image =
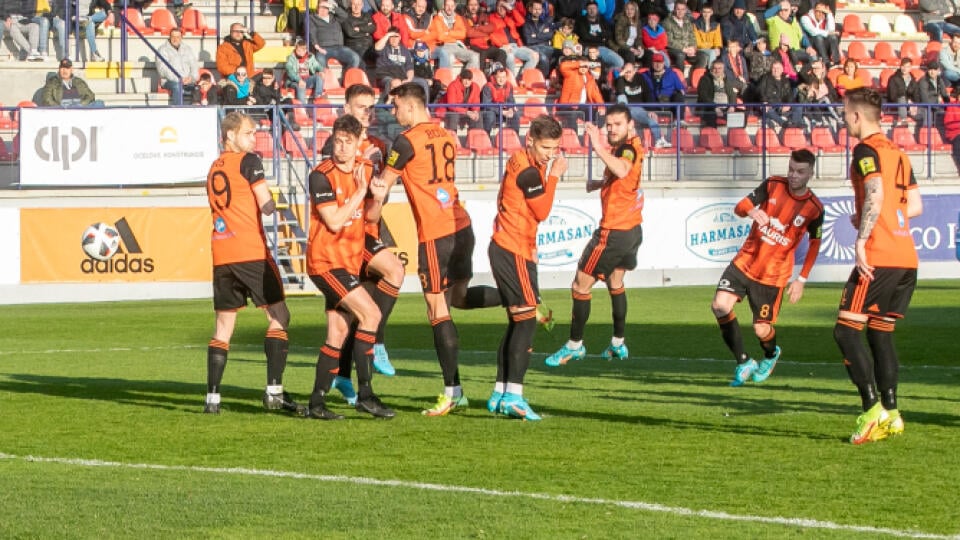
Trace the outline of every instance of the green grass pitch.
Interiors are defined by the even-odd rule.
[[[419,415],[443,388],[421,296],[402,295],[388,327],[387,343],[398,376],[375,378],[374,387],[398,417],[379,421],[351,410],[335,395],[329,406],[348,417],[342,422],[320,422],[267,413],[260,405],[265,375],[262,347],[264,316],[250,308],[241,314],[224,379],[222,415],[201,415],[206,374],[205,351],[214,320],[210,300],[5,306],[0,315],[0,538],[600,538],[956,538],[960,531],[960,346],[960,281],[921,282],[906,320],[899,322],[896,337],[902,362],[900,396],[907,432],[901,437],[859,447],[846,443],[859,410],[859,399],[842,366],[832,333],[840,287],[836,284],[810,284],[800,304],[784,304],[777,329],[784,359],[766,384],[729,388],[733,364],[709,310],[712,287],[629,289],[628,361],[608,362],[598,357],[610,337],[609,301],[604,289],[596,289],[586,340],[589,358],[557,369],[546,368],[542,360],[565,341],[570,303],[568,291],[548,291],[543,298],[560,320],[551,334],[539,329],[524,392],[543,422],[523,422],[490,415],[484,407],[495,376],[495,352],[507,321],[502,309],[452,312],[460,333],[462,378],[472,406],[442,419]],[[313,385],[315,357],[325,332],[321,298],[292,298],[291,352],[284,386],[303,401]],[[760,354],[749,324],[742,324],[749,351]],[[739,305],[740,322],[750,321],[748,307]]]

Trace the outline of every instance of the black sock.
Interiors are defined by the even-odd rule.
[[[379,279],[376,289],[370,294],[380,310],[381,318],[376,335],[376,343],[384,343],[384,330],[388,319],[396,303],[399,293],[399,288],[383,279]]]
[[[474,309],[501,306],[502,304],[498,289],[490,286],[474,286],[468,288],[466,293],[464,309]]]
[[[266,356],[267,366],[267,385],[281,385],[284,371],[286,366],[288,353],[288,340],[287,333],[283,330],[268,330],[264,342],[264,351]]]
[[[625,334],[625,321],[627,313],[627,300],[624,287],[616,289],[608,289],[611,296],[613,327],[613,337],[619,338],[623,338]]]
[[[353,353],[353,360],[357,368],[358,382],[358,395],[359,399],[366,399],[373,395],[372,388],[372,373],[373,369],[372,365],[373,355],[372,349],[376,336],[375,332],[358,329],[355,334]]]
[[[734,356],[738,364],[745,363],[749,358],[744,349],[743,344],[742,335],[739,323],[735,314],[732,310],[730,313],[722,317],[718,317],[717,321],[720,328],[723,340]]]
[[[215,339],[211,339],[208,345],[207,358],[208,377],[207,384],[207,393],[219,393],[220,387],[228,356],[229,344]]]
[[[764,352],[765,358],[773,358],[776,351],[776,333],[774,328],[770,326],[770,330],[768,334],[761,338],[758,337],[760,344]]]
[[[315,382],[310,401],[310,407],[324,403],[324,396],[330,391],[333,381],[337,374],[339,359],[341,350],[326,343],[321,349],[318,358],[316,368]]]
[[[872,407],[878,400],[875,384],[873,365],[868,357],[868,353],[861,339],[860,333],[864,326],[861,322],[844,319],[838,319],[834,329],[834,337],[844,357],[844,363],[851,380],[858,389],[861,397],[863,410],[865,411]]]
[[[522,384],[529,365],[530,353],[537,325],[536,318],[536,310],[530,310],[525,312],[511,315],[515,327],[507,347],[507,383]]]
[[[339,363],[339,368],[338,375],[347,379],[352,378],[353,352],[355,348],[355,334],[358,328],[358,322],[354,318],[349,326],[347,336],[340,348]]]
[[[592,293],[582,294],[572,292],[573,301],[573,305],[571,321],[570,336],[570,341],[582,341],[585,327],[590,315]]]
[[[496,382],[506,382],[506,376],[508,369],[509,362],[508,355],[508,348],[511,338],[516,326],[511,315],[508,313],[509,322],[505,333],[498,348],[497,359],[497,367]]]
[[[458,363],[458,347],[459,347],[457,330],[452,320],[448,316],[432,321],[432,325],[434,336],[435,347],[443,376],[445,386],[456,386],[459,384]]]
[[[893,339],[894,323],[881,320],[871,319],[868,326],[867,338],[874,360],[875,374],[881,402],[886,410],[897,409],[897,393],[899,362]]]

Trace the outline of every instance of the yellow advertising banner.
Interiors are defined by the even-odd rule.
[[[403,264],[406,275],[416,275],[418,262],[418,239],[416,225],[409,204],[390,202],[382,208],[382,217],[386,230],[386,235],[381,228],[382,238]]]
[[[204,207],[188,208],[162,208],[25,208],[20,211],[21,227],[21,283],[210,281],[212,277],[212,261],[210,251],[210,210]]]

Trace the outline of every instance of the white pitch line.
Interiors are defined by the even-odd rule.
[[[917,531],[845,524],[804,518],[770,517],[751,515],[742,515],[710,510],[699,510],[638,501],[631,501],[516,491],[509,491],[463,486],[336,475],[324,475],[237,467],[229,468],[116,462],[84,459],[32,456],[19,456],[0,452],[0,459],[42,463],[51,463],[91,468],[102,467],[143,470],[177,471],[310,480],[320,482],[413,489],[440,492],[471,494],[497,498],[519,498],[563,503],[612,506],[643,511],[727,521],[751,522],[811,529],[820,529],[909,538],[947,540],[960,540],[960,535],[943,535]]]
[[[0,350],[0,356],[59,354],[95,354],[119,352],[146,352],[180,350],[192,350],[207,349],[207,344],[188,344],[150,347],[113,347],[77,349]],[[730,359],[654,356],[631,356],[629,360],[636,360],[656,362],[682,362],[717,363],[730,364]],[[423,356],[435,355],[434,349],[389,348],[389,352],[400,355]],[[942,365],[923,365],[901,364],[900,370],[922,369],[956,371],[960,370],[960,366]],[[825,366],[836,366],[841,362],[801,362],[781,360],[780,365]],[[231,350],[262,350],[262,344],[253,344],[231,343]],[[289,350],[298,352],[314,354],[319,350],[317,346],[290,345]],[[494,356],[496,351],[460,350],[458,354],[474,356]],[[534,352],[532,356],[536,358],[546,357],[547,353]],[[586,358],[603,359],[600,354],[587,354]]]

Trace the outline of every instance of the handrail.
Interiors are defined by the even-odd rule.
[[[177,82],[176,105],[183,105],[183,83],[182,81],[183,75],[176,70],[169,61],[167,61],[136,27],[128,22],[125,11],[119,16],[123,21],[127,25],[133,30],[143,43],[154,53],[155,57],[164,63],[177,77]],[[121,56],[120,77],[121,75],[121,93],[125,93],[125,80],[124,73],[125,55],[122,51]],[[125,41],[125,31],[121,40],[122,45]],[[124,51],[126,47],[121,47]],[[125,5],[127,0],[124,0]]]

